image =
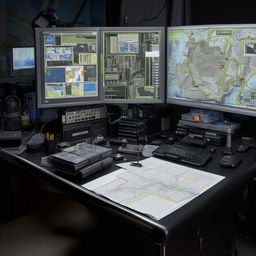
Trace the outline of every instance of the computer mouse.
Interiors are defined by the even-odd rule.
[[[176,136],[171,136],[167,137],[167,142],[165,143],[172,144],[176,141]]]
[[[114,160],[118,161],[119,160],[123,160],[124,159],[124,155],[122,154],[118,153],[114,155],[113,158]]]
[[[215,147],[210,147],[209,150],[212,154],[213,153],[215,152],[217,148]]]
[[[27,143],[27,149],[30,151],[36,151],[40,149],[41,149],[41,148],[44,143],[44,137],[42,133],[37,133],[31,137]]]
[[[221,159],[220,161],[220,165],[224,167],[235,167],[239,165],[241,161],[241,158],[239,156],[234,154],[235,155],[224,155]]]
[[[256,147],[255,143],[243,143],[239,145],[237,149],[238,152],[245,152],[249,150],[251,148],[255,148]]]

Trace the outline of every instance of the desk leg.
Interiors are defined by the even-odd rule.
[[[166,245],[165,245],[161,243],[157,243],[158,249],[158,255],[161,256],[166,256]]]

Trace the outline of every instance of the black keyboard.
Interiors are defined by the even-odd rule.
[[[174,160],[198,166],[203,166],[211,157],[211,155],[209,151],[205,149],[195,147],[176,144],[171,144],[173,145],[167,144],[163,144],[157,148],[153,153],[153,156],[161,157],[165,159],[172,160]]]

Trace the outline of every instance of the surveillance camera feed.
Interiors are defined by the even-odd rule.
[[[43,37],[44,51],[44,69],[45,101],[52,99],[68,99],[80,97],[93,97],[98,96],[98,83],[97,74],[98,72],[97,67],[98,63],[97,46],[97,32],[83,32],[79,31],[73,32],[51,32],[49,31],[44,33]]]
[[[237,110],[246,115],[248,111],[252,114],[256,108],[256,25],[214,25],[212,26],[194,26],[174,27],[168,29],[168,47],[167,51],[168,57],[168,75],[167,102],[172,102],[189,105],[206,103],[210,106],[216,104],[220,109],[227,106],[232,113]]]
[[[112,30],[103,32],[103,53],[104,63],[103,78],[104,96],[105,100],[117,101],[144,102],[152,101],[160,99],[160,85],[161,81],[160,74],[160,61],[164,61],[160,55],[162,42],[161,36],[162,30],[131,31],[116,31]]]
[[[13,47],[12,50],[12,68],[14,71],[21,70],[30,69],[34,69],[35,67],[35,66],[34,47]]]

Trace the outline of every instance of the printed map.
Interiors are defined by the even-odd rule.
[[[82,185],[83,187],[125,206],[150,216],[156,219],[160,219],[173,212],[212,187],[225,178],[219,175],[205,172],[192,168],[176,164],[152,157],[151,157],[141,161],[142,167],[137,167],[131,166],[129,162],[127,163],[118,164],[118,166],[123,168]]]

